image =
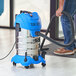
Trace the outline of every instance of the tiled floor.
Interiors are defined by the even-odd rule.
[[[42,68],[41,64],[35,65],[35,68],[26,69],[22,66],[18,64],[16,67],[13,66],[11,62],[11,59],[12,57],[15,53],[15,47],[13,51],[10,55],[11,56],[9,56],[4,60],[0,61],[0,76],[76,76],[76,59],[71,58],[61,57],[56,56],[46,55],[46,65],[47,63],[46,67]],[[10,50],[11,49],[13,44],[15,40],[14,35],[14,31],[12,30],[6,30],[0,29],[0,58],[6,55]]]

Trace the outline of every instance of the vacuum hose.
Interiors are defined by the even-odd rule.
[[[52,20],[56,17],[56,14],[53,15],[51,19],[50,23],[45,34],[45,35],[39,32],[36,32],[36,35],[38,35],[44,38],[41,44],[41,47],[40,48],[41,50],[45,41],[45,39],[49,40],[49,41],[54,43],[60,46],[66,47],[71,45],[74,41],[75,40],[74,31],[74,27],[73,20],[70,14],[64,11],[63,10],[62,14],[68,17],[69,20],[71,24],[72,34],[72,36],[70,42],[67,44],[62,44],[51,38],[47,37],[47,35],[49,31],[49,29],[51,25]]]

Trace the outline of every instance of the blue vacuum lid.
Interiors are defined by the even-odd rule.
[[[22,28],[28,30],[29,30],[32,37],[36,37],[35,33],[36,31],[40,31],[41,29],[41,21],[39,16],[37,12],[34,12],[30,13],[22,13],[16,16],[15,25],[16,27],[16,23],[19,23],[21,29]]]

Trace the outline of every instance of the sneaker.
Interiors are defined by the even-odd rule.
[[[63,48],[61,48],[56,50],[55,49],[54,54],[61,55],[73,55],[74,54],[76,50],[71,51],[73,50],[67,50]]]

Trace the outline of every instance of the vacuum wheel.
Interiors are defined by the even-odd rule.
[[[13,66],[16,66],[16,64],[17,63],[13,62]]]
[[[47,65],[43,63],[41,65],[44,67]]]
[[[32,64],[31,63],[30,68],[34,68],[34,64]]]
[[[30,67],[28,66],[23,66],[27,69]]]

